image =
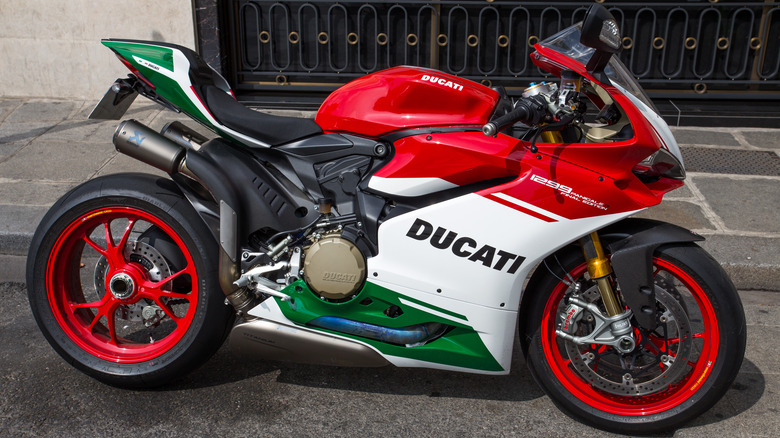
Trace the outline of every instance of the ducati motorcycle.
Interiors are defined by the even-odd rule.
[[[671,132],[631,74],[615,55],[622,41],[615,19],[599,4],[590,7],[583,21],[534,46],[533,63],[561,80],[531,84],[516,101],[504,92],[428,68],[395,67],[356,79],[329,95],[313,119],[274,116],[250,110],[236,100],[227,81],[187,48],[165,43],[112,39],[102,40],[132,72],[127,78],[117,79],[91,117],[119,119],[138,94],[195,120],[216,133],[210,140],[176,121],[157,132],[132,119],[121,122],[112,138],[117,150],[168,173],[170,178],[128,173],[95,178],[70,191],[51,208],[34,235],[28,259],[27,280],[31,309],[46,339],[67,362],[104,383],[131,388],[160,386],[204,363],[227,338],[232,352],[258,358],[340,366],[375,367],[389,365],[497,375],[508,375],[516,339],[534,378],[559,407],[577,419],[604,429],[623,433],[650,433],[677,427],[716,404],[737,375],[745,352],[745,318],[737,291],[718,263],[695,243],[703,238],[678,226],[629,217],[660,202],[666,193],[683,185],[685,174],[681,152]]]

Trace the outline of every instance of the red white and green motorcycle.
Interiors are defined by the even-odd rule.
[[[336,90],[324,101],[314,120],[273,116],[251,110],[236,101],[227,82],[189,49],[170,44],[112,39],[103,41],[133,73],[115,82],[92,116],[119,119],[138,93],[193,119],[217,133],[210,141],[180,123],[171,123],[158,133],[132,119],[121,122],[112,140],[118,150],[169,174],[169,179],[140,174],[117,174],[91,180],[69,192],[52,207],[37,229],[29,254],[27,277],[30,303],[37,323],[55,350],[73,366],[107,384],[133,388],[162,385],[206,362],[228,336],[232,351],[266,359],[331,365],[421,367],[482,374],[508,375],[516,338],[538,383],[561,408],[583,421],[611,431],[648,433],[675,427],[707,410],[725,393],[740,368],[745,348],[745,319],[737,291],[719,265],[695,243],[703,238],[674,225],[629,217],[661,202],[664,194],[682,185],[685,174],[680,150],[669,129],[624,65],[613,55],[621,46],[616,20],[601,5],[593,5],[583,21],[536,45],[532,62],[562,80],[531,85],[516,102],[503,92],[434,70],[402,66],[367,75]]]

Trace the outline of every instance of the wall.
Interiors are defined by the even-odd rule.
[[[117,77],[125,76],[128,71],[109,50],[99,43],[101,38],[125,38],[163,41],[183,45],[194,49],[194,36],[191,0],[134,0],[126,2],[83,0],[0,0],[0,97],[41,97],[98,100]]]

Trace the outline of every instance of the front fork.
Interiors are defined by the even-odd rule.
[[[606,310],[607,316],[612,317],[623,313],[624,309],[619,297],[615,293],[611,282],[610,277],[613,272],[609,259],[606,257],[597,232],[594,232],[589,235],[580,239],[580,244],[587,262],[587,267],[590,278],[597,283],[600,294]]]
[[[586,260],[588,272],[590,276],[596,283],[606,311],[606,317],[602,314],[601,310],[594,304],[584,301],[576,294],[569,298],[565,323],[555,332],[562,338],[580,345],[600,344],[609,345],[623,353],[628,353],[634,350],[636,342],[630,321],[632,314],[631,309],[625,309],[614,289],[611,280],[613,272],[610,261],[606,256],[602,246],[597,231],[579,240]],[[584,336],[574,336],[576,324],[570,323],[578,321],[584,310],[588,310],[595,320],[595,325],[592,332]]]

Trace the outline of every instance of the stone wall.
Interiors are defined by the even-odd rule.
[[[164,41],[183,45],[195,49],[191,0],[134,0],[125,2],[85,0],[0,0],[0,97],[41,97],[98,100],[116,78],[127,74],[127,70],[108,49],[100,44],[101,38],[123,38]]]

